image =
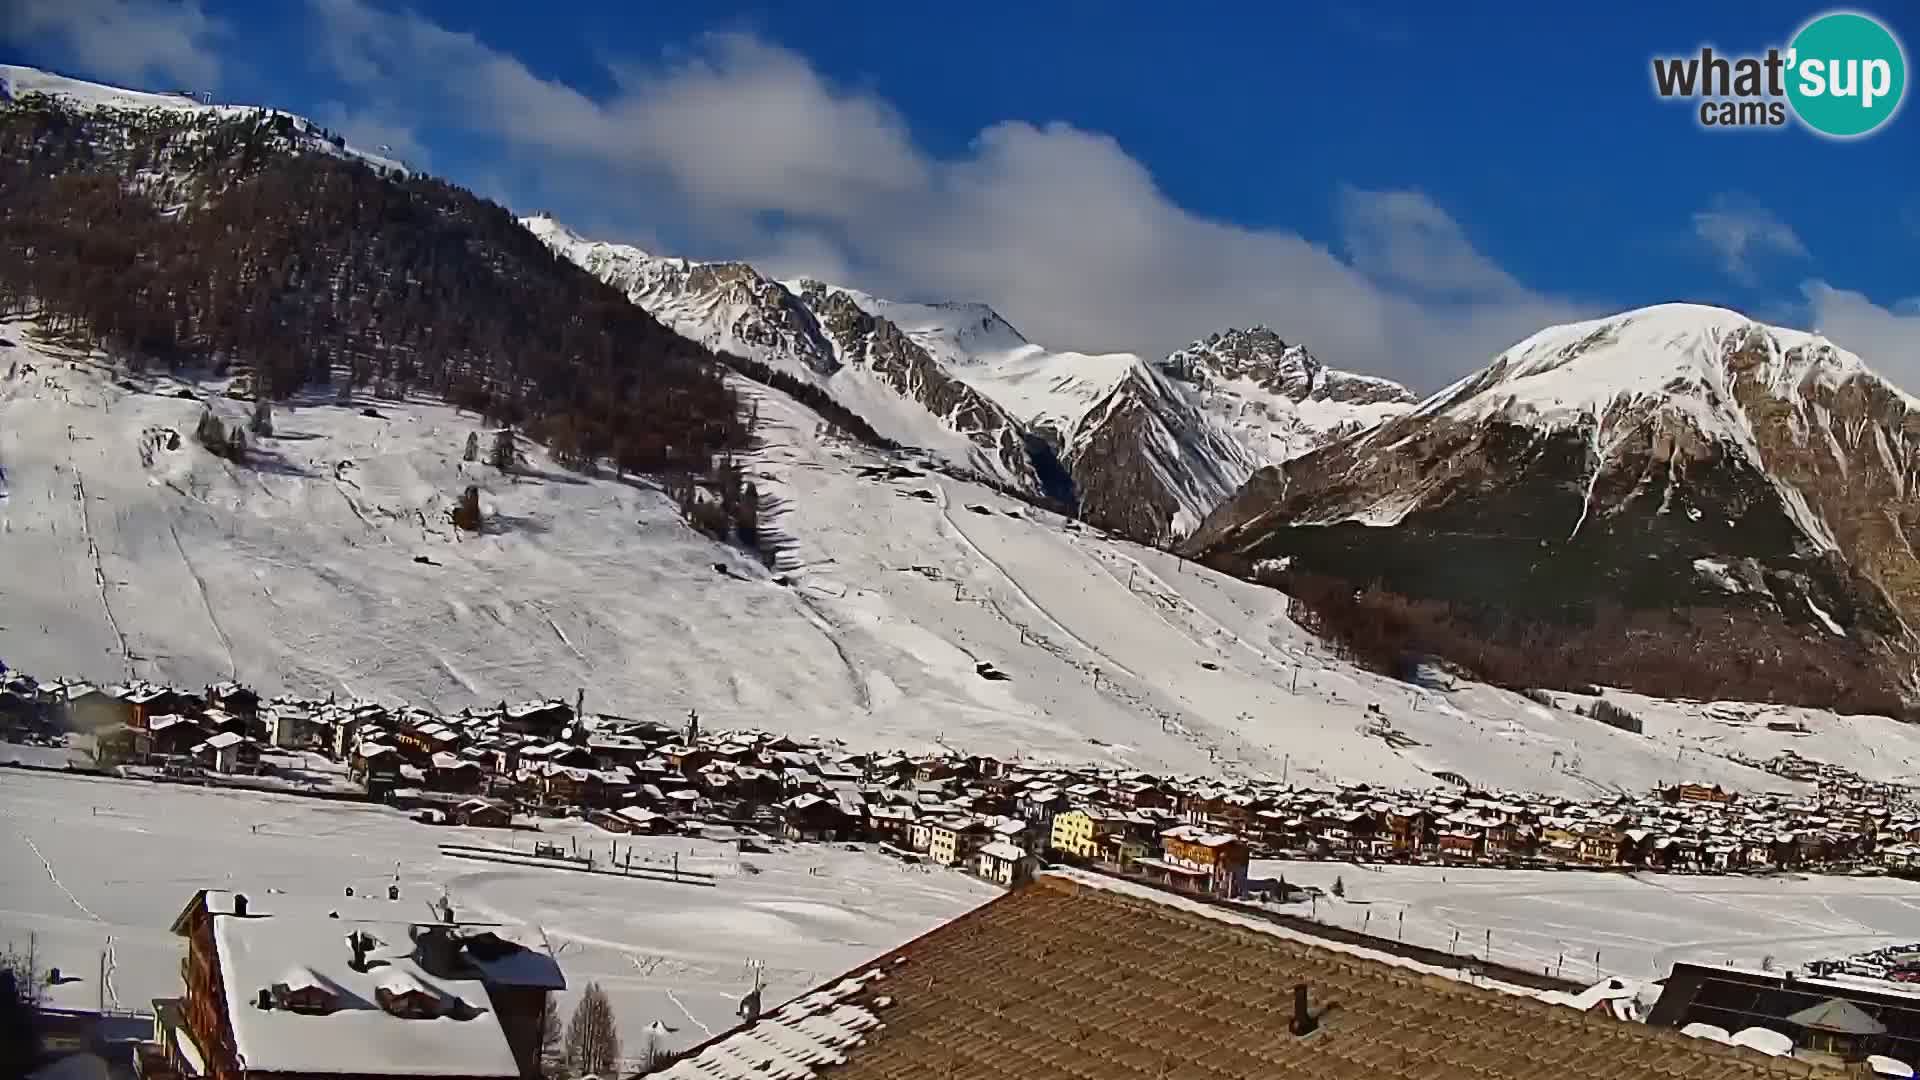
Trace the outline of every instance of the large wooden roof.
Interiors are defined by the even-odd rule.
[[[1395,957],[1327,946],[1261,923],[1084,875],[1048,874],[697,1050],[666,1071],[669,1080],[944,1078],[948,1080],[1248,1080],[1252,1078],[1448,1080],[1601,1076],[1614,1080],[1825,1075],[1802,1061],[1786,1061],[1540,1000],[1526,993],[1478,985]],[[1306,1037],[1289,1033],[1294,986],[1305,982],[1318,1027]]]

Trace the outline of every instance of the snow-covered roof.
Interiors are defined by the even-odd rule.
[[[356,1073],[387,1076],[518,1077],[518,1064],[481,981],[433,977],[415,962],[405,925],[381,926],[371,931],[383,943],[369,953],[369,971],[354,971],[342,921],[286,915],[258,918],[215,915],[213,930],[226,995],[225,1006],[237,1049],[248,1072]],[[283,980],[291,970],[306,970],[338,987],[331,1012],[308,1014],[256,1007],[257,992]],[[443,1000],[458,999],[468,1008],[425,1018],[399,1018],[378,1006],[378,990],[391,985],[416,986]]]
[[[1017,862],[1026,857],[1026,853],[1020,848],[1013,844],[1003,840],[999,840],[986,844],[979,849],[979,854],[1004,862]]]

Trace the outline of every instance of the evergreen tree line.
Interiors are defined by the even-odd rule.
[[[1458,666],[1475,679],[1516,690],[1539,688],[1591,694],[1598,685],[1696,700],[1743,700],[1901,717],[1912,715],[1897,686],[1870,654],[1851,643],[1796,627],[1774,613],[1755,610],[1691,607],[1633,611],[1616,604],[1594,604],[1579,618],[1553,623],[1515,618],[1497,609],[1473,610],[1448,602],[1410,598],[1378,584],[1364,585],[1338,577],[1295,571],[1256,575],[1247,560],[1218,555],[1206,561],[1216,569],[1281,589],[1300,601],[1293,617],[1304,626],[1331,641],[1344,658],[1384,674],[1411,679],[1419,663],[1435,657]]]
[[[603,460],[623,472],[713,478],[716,462],[749,444],[750,426],[712,353],[669,331],[617,292],[547,249],[500,207],[436,179],[378,174],[361,163],[295,150],[284,115],[224,118],[188,113],[77,111],[44,96],[29,95],[0,107],[0,317],[36,313],[47,329],[101,346],[131,366],[249,368],[258,395],[277,399],[322,386],[337,394],[431,394],[543,441],[562,463],[583,467]],[[808,388],[739,358],[723,359],[744,374],[792,393],[858,438],[881,442],[865,423]],[[207,443],[245,450],[239,430]]]

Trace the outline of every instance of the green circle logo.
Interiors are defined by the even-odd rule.
[[[1865,135],[1887,122],[1899,108],[1905,89],[1906,61],[1901,45],[1888,29],[1871,17],[1851,12],[1835,12],[1816,18],[1799,31],[1790,44],[1787,96],[1800,120],[1816,132],[1838,139]]]

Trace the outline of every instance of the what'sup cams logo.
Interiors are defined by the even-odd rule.
[[[1652,59],[1653,83],[1659,98],[1697,101],[1697,122],[1711,128],[1782,127],[1793,117],[1816,134],[1841,139],[1867,135],[1883,127],[1898,112],[1906,88],[1907,58],[1897,37],[1877,19],[1854,12],[1840,11],[1820,15],[1803,26],[1785,48],[1774,47],[1759,55],[1725,56],[1708,47],[1693,55]]]

